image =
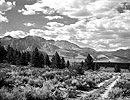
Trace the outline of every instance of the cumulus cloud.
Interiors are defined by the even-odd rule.
[[[26,33],[22,31],[18,30],[16,31],[7,32],[3,35],[6,36],[8,36],[9,35],[15,38],[21,38],[26,36]]]
[[[25,5],[26,11],[30,11],[28,12],[35,11],[41,11],[46,14],[51,14],[55,12],[55,11],[61,14],[67,15],[71,17],[78,18],[82,18],[89,17],[93,15],[96,16],[104,13],[105,14],[116,7],[117,5],[124,1],[128,1],[126,0],[52,0],[54,1],[50,0],[38,0],[38,2],[32,5]],[[49,9],[45,9],[44,7],[49,7]]]
[[[10,10],[15,6],[15,2],[11,3],[12,2],[6,2],[5,0],[1,0],[0,3],[0,10],[1,12]]]
[[[39,36],[44,38],[48,40],[48,39],[59,40],[68,40],[69,42],[70,36],[69,34],[59,34],[55,32],[51,31],[44,30],[38,29],[32,29],[29,31],[30,32],[26,34],[28,35],[35,36]]]
[[[35,26],[35,24],[33,23],[24,23],[24,25],[28,27]]]
[[[26,15],[30,15],[39,14],[39,12],[42,12],[43,14],[50,15],[54,14],[56,12],[54,8],[46,7],[48,6],[43,6],[42,3],[36,3],[32,5],[24,5],[25,9],[20,10],[18,11],[23,13],[22,14]]]
[[[51,31],[49,31],[38,29],[32,29],[26,34],[28,35],[35,36],[39,36],[44,38],[48,40],[49,39],[54,39],[55,40],[58,35],[51,33]]]
[[[28,10],[22,9],[17,11],[21,13],[24,15],[34,15],[35,13],[36,12],[32,10]]]
[[[27,35],[36,36],[44,36],[44,31],[40,29],[31,29]]]
[[[129,12],[130,10],[130,2],[128,1],[122,3],[118,6],[116,7],[118,8],[116,8],[119,13],[123,13],[128,10]]]
[[[122,2],[128,0],[52,0],[54,1],[50,0],[37,0],[37,2],[31,5],[24,4],[24,8],[26,8],[19,11],[21,12],[25,15],[32,14],[36,14],[36,12],[40,12],[39,11],[44,13],[45,14],[51,15],[52,14],[56,12],[61,14],[66,15],[70,17],[79,18],[84,18],[93,16],[97,16],[102,15],[102,16],[108,14],[106,15],[111,15],[108,13],[112,13],[110,11],[114,9],[118,5]]]
[[[90,11],[89,13],[86,8],[86,4],[92,0],[87,0],[89,1],[85,0],[52,0],[54,1],[50,0],[37,0],[37,3],[35,3],[31,5],[29,5],[25,4],[24,7],[26,9],[22,10],[20,8],[19,12],[22,12],[24,15],[31,14],[29,13],[33,14],[35,14],[31,12],[35,12],[36,15],[36,12],[43,12],[43,14],[51,15],[52,14],[57,12],[58,13],[66,15],[73,17],[74,16],[78,16],[78,17],[82,16],[86,16],[90,15]]]
[[[5,0],[6,2],[10,2],[14,4],[15,2],[16,7],[15,5],[16,8],[14,9],[18,10],[25,9],[25,7],[23,6],[27,5],[31,5],[36,3],[38,1],[36,0]]]
[[[59,16],[55,15],[57,16],[47,16],[44,18],[50,19],[48,20],[59,19],[63,19],[63,17]]]
[[[8,22],[8,19],[0,14],[0,22]]]
[[[53,39],[58,40],[63,39],[71,41],[81,45],[82,46],[87,46],[93,48],[97,50],[112,50],[122,48],[126,48],[130,47],[130,11],[127,9],[123,10],[122,14],[118,9],[118,5],[119,7],[121,2],[128,1],[130,0],[36,0],[38,1],[32,4],[26,3],[24,3],[24,8],[17,10],[20,12],[25,15],[31,15],[38,14],[44,18],[46,20],[46,24],[44,23],[45,26],[41,26],[46,28],[45,30],[41,30],[44,28],[37,27],[40,29],[32,29],[26,34],[31,35],[36,35],[45,37],[48,39]],[[70,17],[76,18],[77,22],[68,25],[66,21],[71,22],[72,18]],[[24,23],[24,25],[29,27],[32,26],[36,26],[32,23]],[[18,5],[17,1],[16,3],[16,7]],[[25,18],[29,16],[24,16]],[[39,14],[40,13],[44,13],[43,14]]]
[[[97,0],[94,2],[90,3],[87,5],[87,9],[93,13],[93,14],[98,13],[102,13],[110,10],[116,6],[124,0]]]
[[[83,46],[87,46],[93,48],[94,48],[97,50],[111,50],[123,47],[124,48],[128,48],[128,44],[129,46],[130,44],[128,41],[130,41],[130,17],[129,19],[130,13],[128,12],[124,13],[121,14],[119,12],[118,14],[112,17],[93,18],[88,21],[86,19],[82,19],[80,20],[74,24],[61,26],[57,28],[56,26],[58,26],[58,22],[57,24],[56,21],[54,25],[49,23],[48,24],[48,31],[52,31],[53,29],[53,33],[55,32],[60,38],[60,36],[62,37],[65,33],[67,38],[67,39],[72,41]],[[54,23],[53,21],[52,23]]]
[[[8,22],[8,21],[7,17],[4,16],[5,12],[6,11],[10,10],[15,6],[15,2],[11,3],[12,2],[6,2],[5,0],[1,0],[0,3],[0,22]]]
[[[47,25],[49,26],[48,29],[49,27],[53,29],[54,28],[59,27],[63,27],[64,25],[64,24],[56,22],[48,22]]]
[[[114,46],[115,48],[120,46],[122,44],[119,43],[115,44],[112,43],[108,45],[113,48]]]

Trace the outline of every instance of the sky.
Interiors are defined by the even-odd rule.
[[[10,35],[13,37],[17,38],[24,37],[28,35],[33,35],[40,36],[46,39],[63,40],[71,41],[72,42],[77,44],[82,47],[89,47],[94,49],[98,51],[108,51],[120,49],[126,49],[130,48],[130,0],[0,0],[0,36],[5,36]]]

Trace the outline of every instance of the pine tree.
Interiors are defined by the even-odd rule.
[[[70,63],[68,59],[67,62],[66,67],[68,68],[70,65]]]
[[[94,69],[92,70],[98,71],[100,68],[100,66],[95,63],[97,62],[93,63]]]
[[[85,60],[85,64],[87,68],[88,66],[88,69],[90,69],[94,70],[94,66],[93,59],[89,53],[86,59]]]
[[[17,51],[16,60],[16,65],[21,65],[21,52],[19,51]]]
[[[52,62],[52,66],[57,68],[61,68],[61,60],[59,55],[56,51],[55,56],[54,54],[51,60]]]
[[[50,62],[48,54],[45,54],[44,59],[44,65],[49,66],[50,66],[51,62]]]
[[[8,45],[7,50],[7,62],[12,64],[14,60],[14,55],[13,52],[14,54],[14,50],[11,46],[10,48],[10,45]]]
[[[16,55],[17,51],[17,50],[12,49],[14,50],[11,52],[13,52],[11,64],[16,65],[16,59],[17,53]]]
[[[62,57],[61,62],[61,68],[65,68],[65,61],[64,57]]]
[[[44,58],[43,54],[39,52],[39,65],[40,63],[39,67],[44,67]]]
[[[31,56],[29,51],[26,52],[27,61],[30,62],[30,60]]]
[[[34,48],[36,49],[32,52],[32,55],[31,60],[32,66],[37,67],[43,67],[44,63],[44,58],[43,54],[39,52],[38,48]]]
[[[39,51],[36,47],[35,49],[32,53],[31,61],[32,65],[32,66],[37,67],[39,67],[39,57],[38,59],[39,55]]]
[[[22,52],[21,55],[21,65],[27,66],[28,64],[26,53],[27,52]]]
[[[82,68],[84,67],[84,62],[83,61],[80,63]]]
[[[1,45],[1,42],[0,45],[0,63],[4,62],[2,61],[6,59],[6,56],[7,52],[4,47],[4,46]]]

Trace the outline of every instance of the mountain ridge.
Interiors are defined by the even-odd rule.
[[[51,40],[47,40],[42,37],[36,36],[27,36],[23,38],[14,38],[10,36],[4,36],[6,37],[2,37],[1,40],[2,46],[3,44],[6,48],[9,45],[15,49],[22,51],[31,51],[35,49],[37,47],[40,51],[48,53],[49,55],[53,55],[56,51],[62,56],[68,58],[76,59],[80,59],[82,60],[86,58],[88,54],[91,54],[96,61],[103,61],[105,59],[107,61],[122,61],[126,62],[130,61],[130,49],[122,50],[122,49],[114,51],[104,52],[106,51],[101,51],[99,52],[94,49],[86,47],[81,47],[74,43],[68,42],[70,41],[62,40],[57,40],[59,41]]]

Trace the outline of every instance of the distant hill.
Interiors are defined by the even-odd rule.
[[[6,36],[2,38],[1,37],[1,42],[6,48],[9,45],[15,49],[22,51],[31,51],[35,49],[37,47],[40,51],[48,53],[50,56],[54,54],[56,51],[62,56],[69,59],[77,59],[76,61],[80,60],[84,60],[87,56],[89,54],[91,54],[93,57],[95,61],[101,61],[122,62],[129,62],[130,60],[130,49],[124,50],[119,50],[111,52],[97,52],[96,50],[87,47],[83,48],[75,44],[68,41],[62,40],[55,41],[53,40],[47,40],[41,37],[35,36],[27,36],[23,38],[14,38],[10,36]]]

